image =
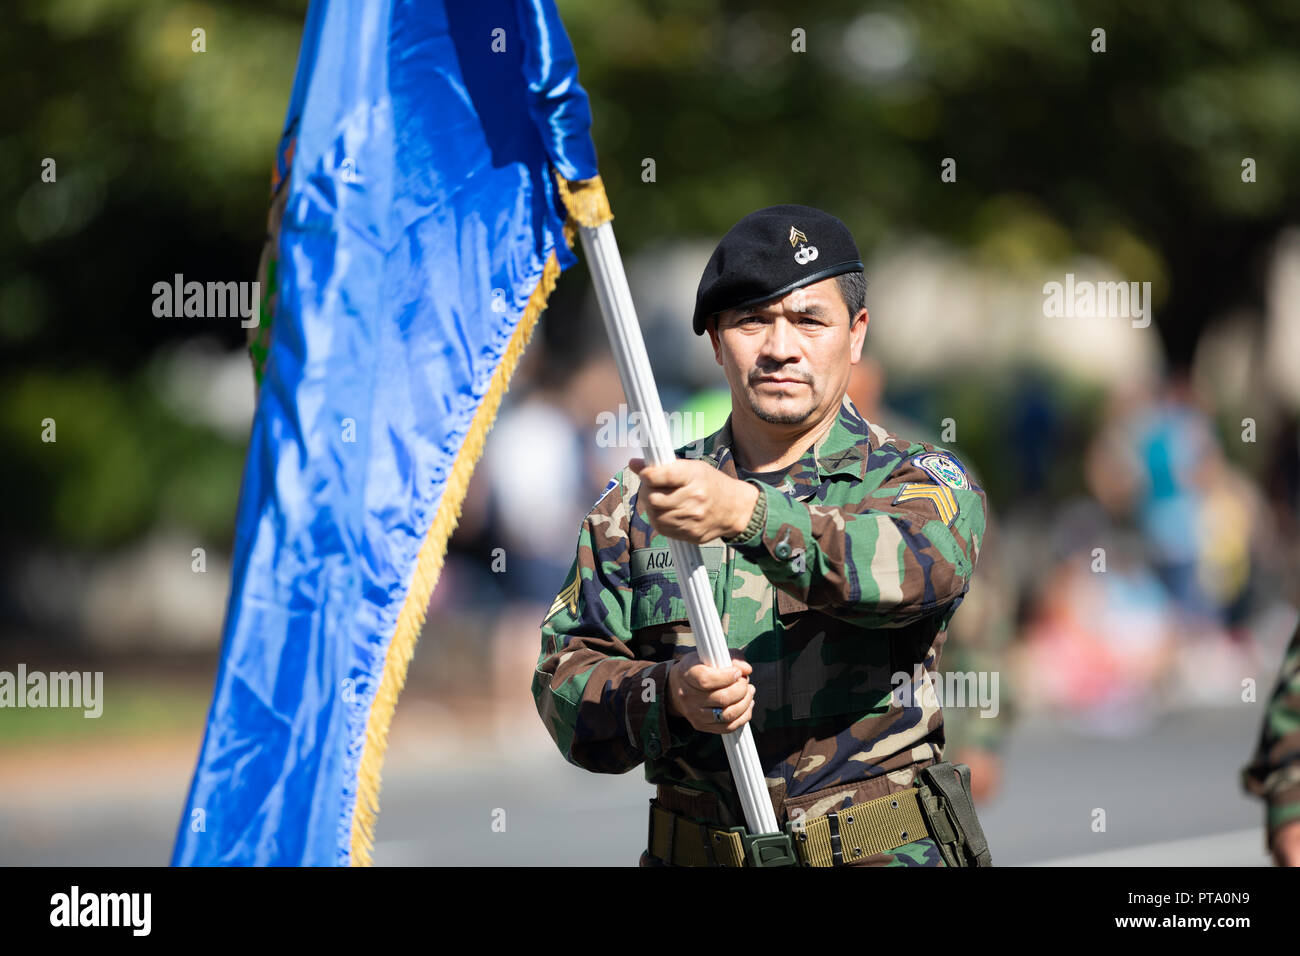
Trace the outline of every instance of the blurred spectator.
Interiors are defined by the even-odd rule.
[[[583,519],[610,479],[635,452],[629,447],[606,441],[598,424],[601,416],[618,413],[624,398],[615,363],[607,351],[597,351],[564,378],[555,375],[500,412],[480,465],[489,498],[490,525],[482,534],[491,544],[488,561],[504,585],[492,636],[495,701],[499,731],[508,736],[519,720],[528,720],[534,706],[527,693],[530,672],[537,659],[540,621],[562,585],[574,558],[573,543]]]
[[[1159,692],[1172,673],[1176,628],[1171,601],[1157,577],[1147,568],[1142,543],[1113,527],[1103,511],[1085,499],[1062,511],[1042,575],[1038,580],[1024,646],[1017,654],[1018,683],[1028,708],[1061,710],[1079,718],[1088,729],[1103,733],[1130,733],[1146,725],[1153,716]]]
[[[1089,450],[1087,465],[1089,484],[1098,499],[1116,517],[1131,517],[1142,538],[1151,566],[1191,629],[1203,635],[1241,622],[1246,613],[1255,546],[1261,532],[1262,500],[1256,488],[1227,461],[1207,414],[1200,406],[1185,375],[1176,375],[1157,397],[1138,392],[1114,396],[1108,418]]]

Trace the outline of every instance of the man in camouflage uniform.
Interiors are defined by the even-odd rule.
[[[847,228],[838,219],[806,206],[775,206],[741,219],[715,250],[700,285],[694,322],[697,335],[707,331],[732,390],[732,414],[720,430],[661,467],[635,459],[609,483],[580,528],[576,559],[542,626],[541,651],[531,686],[539,713],[566,761],[594,772],[623,773],[643,763],[653,785],[651,842],[641,865],[658,865],[704,852],[706,863],[719,863],[707,836],[745,823],[720,735],[750,723],[778,823],[827,817],[838,828],[869,800],[886,815],[916,801],[918,773],[941,759],[944,720],[930,688],[947,625],[969,584],[984,531],[985,498],[953,455],[932,445],[906,441],[863,419],[845,393],[851,368],[859,360],[868,320],[861,260]],[[671,556],[669,537],[699,543],[734,664],[714,669],[700,662]],[[883,844],[833,838],[835,865],[945,865],[938,841],[915,816]]]
[[[1266,827],[1269,850],[1278,866],[1300,866],[1300,627],[1298,627],[1285,653],[1280,678],[1268,705],[1256,752],[1251,763],[1242,770],[1242,784],[1248,792],[1266,800]]]

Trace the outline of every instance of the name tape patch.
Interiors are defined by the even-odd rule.
[[[668,546],[635,549],[631,552],[629,560],[630,578],[634,582],[650,574],[670,574],[675,576],[675,568],[671,550]],[[716,576],[724,559],[725,546],[718,544],[700,546],[701,555],[706,569],[710,576]]]

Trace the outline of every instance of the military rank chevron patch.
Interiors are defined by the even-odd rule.
[[[908,500],[925,499],[933,503],[940,518],[946,525],[951,525],[958,512],[958,506],[952,491],[947,485],[936,485],[912,483],[904,483],[893,501],[895,505]]]
[[[571,615],[577,615],[577,600],[579,589],[579,580],[576,575],[573,580],[560,591],[544,618],[543,623],[550,618],[561,609],[567,607]]]

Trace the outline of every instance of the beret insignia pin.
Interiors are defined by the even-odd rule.
[[[801,265],[805,265],[815,260],[819,254],[816,246],[808,245],[808,237],[795,227],[791,226],[789,237],[789,241],[792,247],[799,246],[794,256],[795,260]]]

